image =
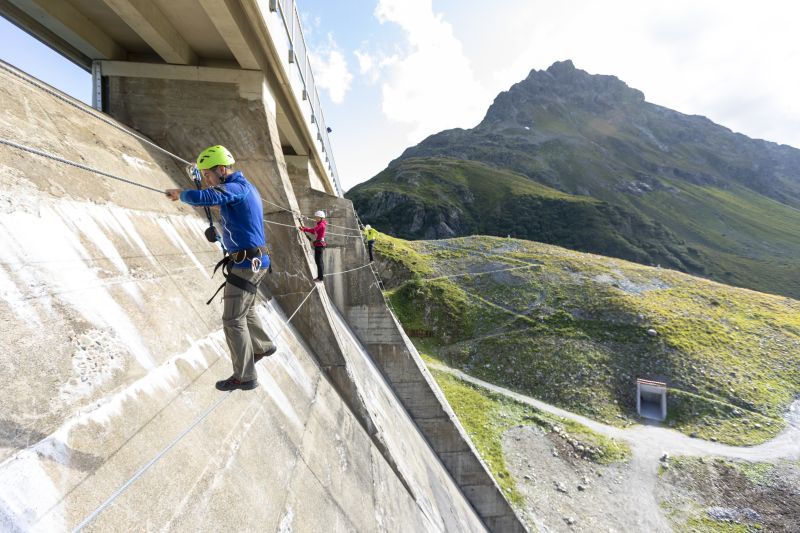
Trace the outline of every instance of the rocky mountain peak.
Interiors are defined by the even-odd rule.
[[[545,70],[532,70],[526,79],[512,86],[509,90],[499,94],[488,111],[481,126],[486,127],[504,126],[521,120],[527,123],[540,112],[552,110],[559,107],[583,111],[595,116],[604,116],[622,109],[634,108],[643,104],[645,99],[642,92],[632,88],[616,77],[609,75],[596,75],[577,68],[571,60],[557,61]]]
[[[548,73],[557,78],[565,78],[574,75],[577,71],[586,74],[584,71],[578,71],[571,60],[568,59],[563,61],[558,61],[552,64],[546,71]],[[532,70],[530,74],[536,73],[536,70]]]

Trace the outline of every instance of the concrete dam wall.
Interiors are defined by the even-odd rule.
[[[0,432],[0,531],[65,531],[83,527],[99,531],[161,530],[358,531],[517,531],[523,529],[381,298],[368,268],[334,276],[315,289],[313,257],[291,213],[278,209],[266,215],[274,270],[262,288],[257,309],[279,351],[257,364],[259,389],[220,394],[213,383],[230,375],[231,365],[221,325],[221,298],[204,305],[222,280],[209,276],[222,251],[204,239],[204,213],[168,200],[162,194],[4,144],[0,144],[0,329],[2,337]],[[350,202],[312,189],[315,177],[287,171],[266,85],[254,74],[231,83],[112,77],[109,113],[184,158],[209,144],[226,144],[264,199],[296,211],[313,206],[334,211],[333,223],[355,228]],[[181,164],[81,105],[4,66],[0,71],[0,137],[158,190],[191,185]],[[343,271],[366,263],[359,239],[331,239],[329,271]],[[225,126],[212,128],[201,110],[210,97],[224,106]]]

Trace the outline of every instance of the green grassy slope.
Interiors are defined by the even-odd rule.
[[[361,214],[375,226],[388,233],[405,238],[424,238],[442,234],[460,235],[471,234],[505,235],[557,244],[579,250],[618,257],[643,263],[660,264],[696,273],[704,272],[702,253],[689,251],[680,238],[661,225],[631,209],[612,205],[589,197],[569,195],[532,181],[518,174],[475,162],[443,158],[403,160],[369,182],[358,186],[347,194],[357,207],[374,206]]]
[[[633,201],[639,211],[657,220],[664,221],[674,233],[687,242],[690,252],[702,258],[705,268],[705,276],[729,284],[800,298],[800,210],[783,204],[740,187],[732,187],[725,189],[672,182],[677,193],[658,192]]]
[[[389,296],[404,326],[421,334],[429,334],[433,354],[451,366],[582,414],[619,425],[635,420],[635,378],[666,380],[670,387],[668,423],[683,432],[734,444],[751,444],[770,439],[783,428],[782,413],[800,390],[800,301],[728,286],[676,272],[527,241],[487,237],[408,242],[381,235],[377,246],[382,260],[409,271],[401,285],[390,288]]]

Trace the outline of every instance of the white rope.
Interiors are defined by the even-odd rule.
[[[144,143],[177,160],[187,165],[195,164],[169,151],[143,136],[119,124],[101,113],[96,112],[81,102],[75,101],[47,85],[34,80],[21,74],[15,69],[0,60],[0,68],[14,77],[43,91],[61,101]],[[4,143],[46,157],[109,177],[130,183],[134,182],[108,174],[56,156],[52,157],[43,152],[39,152],[9,141]],[[312,218],[303,214],[267,200],[261,200],[266,203],[297,216],[301,216],[307,219]],[[329,222],[329,226],[351,231],[360,231],[359,229],[336,225]],[[350,237],[360,237],[360,235],[346,235],[331,233],[329,234]]]
[[[365,268],[370,266],[371,264],[372,263],[367,263],[367,264],[356,267],[348,270],[330,273],[326,273],[325,275],[326,277],[330,276],[339,275],[351,272]]]
[[[265,218],[264,222],[268,224],[276,225],[293,228],[300,230],[299,229],[296,225],[280,223],[278,222],[267,220]]]
[[[300,230],[298,226],[290,224],[286,224],[268,220],[264,219],[264,223],[275,225],[294,228]],[[329,235],[339,236],[353,238],[361,238],[361,235],[348,235],[331,232],[326,231],[326,236]]]
[[[65,96],[48,86],[39,83],[29,78],[24,76],[0,60],[0,68],[22,81],[40,89],[54,97],[83,112],[88,114],[101,121],[143,142],[169,156],[190,166],[192,163],[170,152],[144,137],[120,125],[102,114],[96,112],[82,103],[77,102]]]
[[[262,202],[273,206],[284,211],[303,218],[311,220],[315,217],[313,217],[302,214],[300,211],[296,211],[285,207],[270,201],[262,199]],[[356,231],[360,233],[360,230],[357,228],[353,228],[345,226],[337,225],[333,224],[329,222],[328,226],[332,227],[336,227],[350,231]]]
[[[13,141],[4,138],[0,138],[0,144],[5,145],[43,157],[63,163],[77,168],[126,183],[132,185],[159,193],[163,195],[165,190],[152,187],[103,171],[66,159],[62,157],[42,150],[19,144]]]
[[[233,391],[228,391],[201,415],[187,428],[147,463],[141,468],[126,482],[110,496],[77,526],[73,529],[73,533],[77,533],[81,531],[94,520],[138,479],[167,453],[230,396]],[[292,319],[308,299],[317,288],[316,284],[274,336],[277,337],[289,324]]]
[[[314,291],[318,288],[318,284],[314,284],[314,286],[305,297],[293,313],[281,327],[274,336],[277,338],[289,324],[290,322],[305,303]]]

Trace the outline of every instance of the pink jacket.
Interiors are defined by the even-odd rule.
[[[326,219],[322,219],[312,228],[305,227],[301,227],[301,230],[307,233],[311,234],[315,234],[315,238],[312,244],[316,247],[323,247],[327,246],[325,240],[325,236],[327,221]]]

